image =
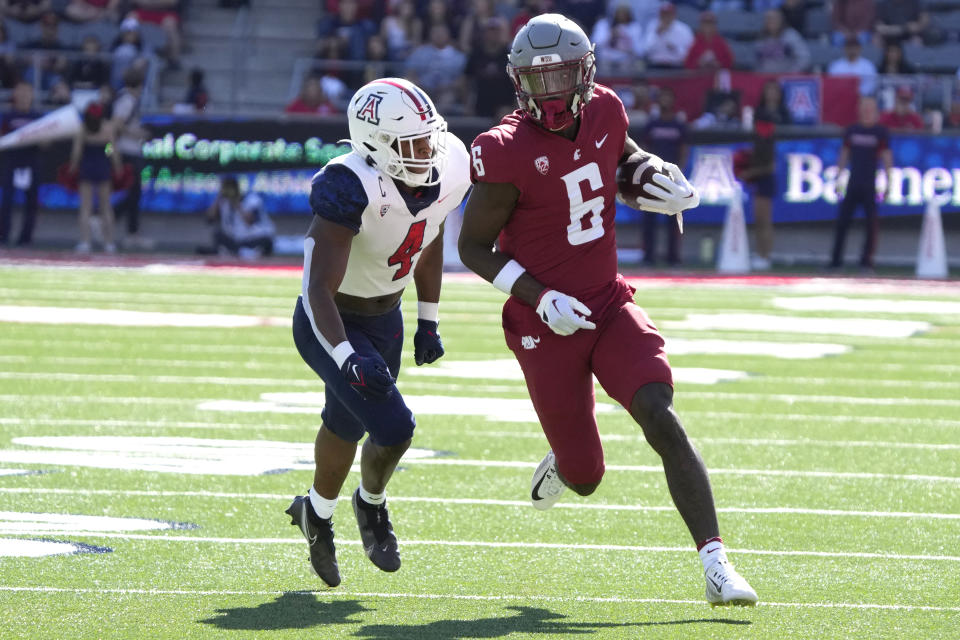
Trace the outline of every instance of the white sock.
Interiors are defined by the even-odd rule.
[[[699,550],[699,554],[705,571],[718,561],[727,561],[725,550],[722,540],[718,537],[708,540]]]
[[[359,497],[366,503],[371,505],[378,506],[384,503],[386,498],[385,491],[378,494],[371,493],[366,490],[361,483],[359,490]]]
[[[311,486],[309,490],[309,498],[313,509],[317,516],[323,519],[327,519],[331,518],[338,501],[338,497],[331,500],[323,497]]]

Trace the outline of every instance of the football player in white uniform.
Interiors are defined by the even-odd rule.
[[[305,239],[302,292],[295,309],[293,331],[299,354],[324,381],[326,401],[315,445],[315,476],[307,496],[297,496],[286,511],[308,540],[312,569],[331,587],[341,583],[333,539],[332,516],[340,491],[355,458],[358,441],[368,433],[361,452],[361,482],[351,498],[364,548],[369,559],[383,571],[396,571],[401,566],[398,544],[386,509],[385,488],[397,464],[410,444],[416,421],[394,383],[399,372],[403,330],[400,302],[404,287],[413,279],[418,295],[418,326],[414,340],[416,365],[433,362],[445,353],[437,329],[443,258],[443,223],[448,213],[459,206],[470,186],[468,153],[462,142],[446,130],[446,124],[425,92],[405,79],[383,78],[359,88],[347,108],[352,152],[331,161],[313,177],[310,201],[314,217]]]

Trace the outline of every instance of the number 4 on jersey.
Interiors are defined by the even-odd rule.
[[[417,253],[421,251],[423,243],[426,224],[427,220],[421,220],[411,225],[405,238],[393,255],[392,254],[386,263],[390,266],[400,266],[393,276],[393,280],[397,280],[406,276],[409,272],[412,266],[414,258]]]

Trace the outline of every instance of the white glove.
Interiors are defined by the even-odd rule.
[[[595,329],[596,325],[585,318],[591,314],[591,310],[577,299],[554,290],[550,289],[541,294],[536,311],[544,323],[548,325],[553,332],[563,336],[571,335],[579,329]]]
[[[683,174],[677,165],[670,163],[664,162],[663,169],[670,175],[655,174],[652,179],[655,184],[644,184],[644,191],[660,200],[636,197],[638,207],[646,211],[670,215],[675,215],[699,205],[700,199],[696,190]]]

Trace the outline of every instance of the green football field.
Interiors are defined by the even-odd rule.
[[[219,269],[16,266],[6,263],[0,274],[0,638],[175,638],[198,637],[416,639],[495,638],[960,638],[960,284],[797,279],[639,281],[637,298],[665,334],[676,377],[676,407],[710,470],[723,536],[732,560],[762,598],[757,608],[712,608],[705,602],[701,563],[667,491],[659,461],[627,414],[598,389],[598,418],[608,461],[605,481],[590,499],[567,494],[552,511],[536,512],[527,501],[531,473],[548,448],[498,324],[502,295],[487,284],[453,276],[444,284],[440,328],[448,355],[433,366],[414,367],[410,332],[399,387],[419,418],[414,444],[387,490],[404,566],[395,574],[381,573],[364,557],[348,497],[359,480],[354,468],[334,517],[343,583],[327,590],[309,568],[306,543],[283,510],[312,480],[312,446],[322,404],[322,386],[293,348],[288,321],[300,286],[298,272]],[[416,307],[412,287],[403,304],[410,327]]]

